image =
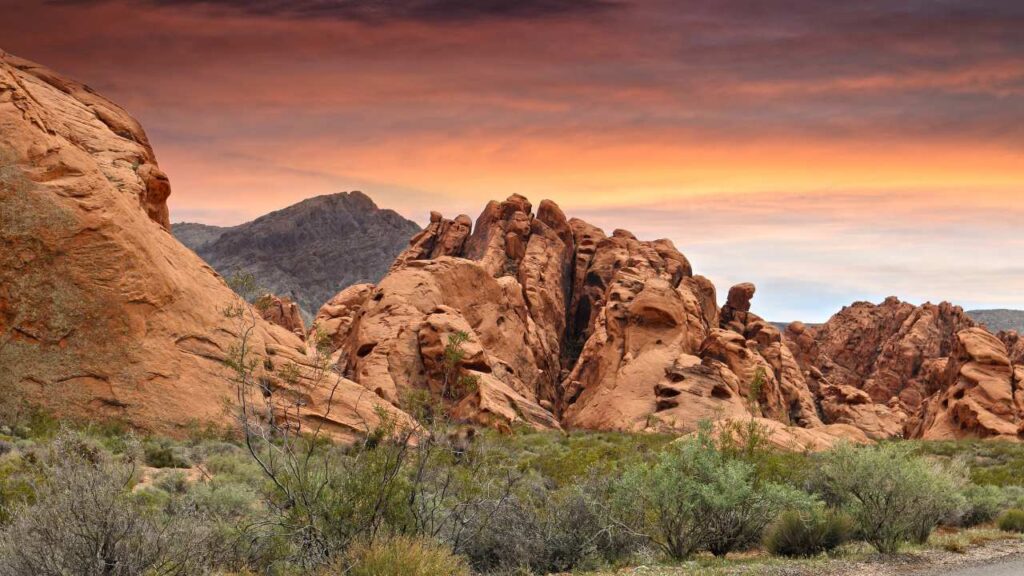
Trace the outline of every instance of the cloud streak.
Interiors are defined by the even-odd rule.
[[[464,23],[482,20],[507,19],[537,19],[595,13],[615,7],[619,4],[612,0],[139,0],[156,6],[179,7],[193,7],[222,10],[221,15],[239,14],[273,18],[326,19],[348,20],[378,24],[395,21],[418,21],[436,24]],[[77,4],[96,4],[106,0],[58,0],[54,3]]]

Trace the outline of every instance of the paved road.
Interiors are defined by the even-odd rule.
[[[961,568],[953,571],[945,572],[940,573],[946,576],[1024,576],[1024,558],[1018,557],[1011,560],[1001,561],[990,564],[978,566]]]

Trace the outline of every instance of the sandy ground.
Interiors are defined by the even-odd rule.
[[[591,576],[852,576],[1024,576],[1024,539],[1010,538],[985,543],[961,553],[932,548],[901,554],[895,557],[886,557],[870,555],[862,559],[853,560],[840,558],[808,561],[784,561],[774,560],[724,567],[703,567],[692,564],[677,566],[644,566],[597,573]]]

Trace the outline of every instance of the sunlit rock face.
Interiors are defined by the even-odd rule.
[[[120,107],[82,85],[34,63],[0,52],[0,341],[0,384],[5,394],[20,393],[60,415],[96,419],[113,418],[144,430],[180,435],[193,422],[232,422],[224,404],[237,395],[225,362],[243,335],[239,321],[225,316],[225,309],[243,304],[218,275],[170,234],[167,203],[171,188],[140,125]],[[299,335],[266,321],[253,310],[247,345],[258,366],[255,374],[271,392],[289,386],[277,376],[282,365],[295,364],[300,383],[307,381],[311,359]],[[308,398],[292,418],[320,421],[339,437],[353,437],[378,418],[375,404],[396,412],[387,402],[365,401],[364,389],[351,381],[341,382],[329,415],[320,390],[303,390]]]

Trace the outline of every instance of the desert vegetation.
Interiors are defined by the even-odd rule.
[[[9,404],[4,408],[0,465],[0,574],[221,574],[325,575],[344,574],[543,574],[631,564],[719,556],[758,548],[778,557],[815,557],[865,545],[887,555],[931,540],[932,545],[956,551],[970,544],[950,533],[953,528],[980,524],[1020,532],[1024,489],[1017,483],[975,483],[971,477],[993,479],[992,468],[1024,462],[1024,447],[998,445],[1005,462],[979,456],[994,446],[978,442],[936,444],[905,442],[868,447],[843,446],[827,453],[786,453],[716,440],[707,429],[683,439],[651,435],[517,431],[505,435],[483,430],[467,440],[466,431],[438,416],[429,426],[408,430],[387,419],[364,442],[342,446],[310,434],[247,439],[235,428],[193,427],[187,440],[139,436],[114,425],[68,425],[30,408]]]

